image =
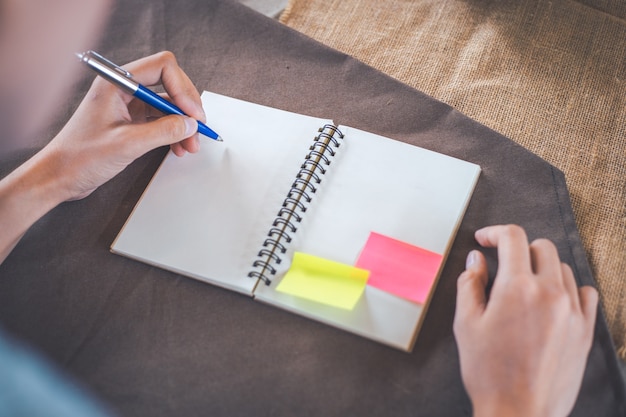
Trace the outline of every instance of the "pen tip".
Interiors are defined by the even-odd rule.
[[[223,142],[223,138],[222,137],[218,135],[217,139],[216,140],[216,141]]]

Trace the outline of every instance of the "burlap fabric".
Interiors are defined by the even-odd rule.
[[[565,172],[577,223],[597,282],[611,333],[621,356],[626,356],[626,245],[626,3],[620,1],[516,0],[497,1],[423,0],[291,0],[280,20],[289,26],[350,55],[454,107],[467,115],[518,142]]]

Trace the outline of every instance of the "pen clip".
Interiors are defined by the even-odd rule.
[[[132,79],[133,77],[132,73],[119,66],[101,55],[96,52],[92,50],[88,50],[83,56],[93,57],[95,59],[101,62],[102,64],[119,73],[128,79]]]

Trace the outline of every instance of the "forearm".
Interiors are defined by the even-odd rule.
[[[64,200],[61,190],[59,178],[55,174],[56,163],[52,162],[49,150],[44,150],[34,156],[6,177],[0,181],[0,264],[4,260],[30,227],[34,223],[49,211]]]

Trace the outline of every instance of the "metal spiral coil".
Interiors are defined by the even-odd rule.
[[[308,205],[312,203],[313,199],[312,195],[316,193],[323,176],[327,173],[327,168],[331,163],[344,136],[335,125],[327,124],[318,130],[319,134],[315,138],[307,153],[295,179],[287,193],[280,209],[269,230],[255,261],[252,265],[252,271],[247,275],[252,278],[260,279],[268,286],[271,282],[270,276],[276,275],[277,270],[273,264],[280,264],[282,260],[279,254],[286,254],[287,246],[292,240],[291,234],[295,233],[297,229],[294,223],[300,223]]]

